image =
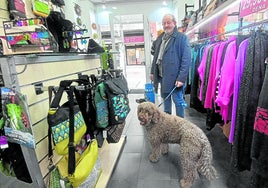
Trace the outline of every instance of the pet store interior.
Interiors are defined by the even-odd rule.
[[[198,174],[191,188],[268,188],[268,133],[267,129],[268,113],[267,89],[268,83],[268,1],[264,0],[97,0],[1,0],[0,15],[0,66],[1,110],[0,133],[0,187],[7,188],[68,188],[72,187],[101,188],[173,188],[182,187],[180,181],[184,175],[180,160],[180,144],[170,144],[168,153],[161,156],[158,162],[154,163],[149,160],[151,148],[145,127],[141,125],[137,115],[137,109],[141,101],[148,100],[158,106],[160,111],[164,111],[161,95],[161,86],[149,90],[146,86],[151,85],[150,72],[153,59],[151,52],[153,43],[163,31],[162,19],[165,14],[175,15],[177,30],[188,38],[191,50],[191,61],[184,94],[186,104],[184,118],[199,127],[206,135],[211,145],[213,157],[212,163],[217,172],[217,178],[209,182]],[[220,78],[225,87],[214,89],[210,89]],[[223,91],[223,103],[217,103],[216,97]],[[219,46],[225,46],[222,53],[218,52]],[[172,105],[172,115],[175,115],[175,106]],[[218,63],[211,54],[217,54]],[[234,44],[231,49],[228,44]]]

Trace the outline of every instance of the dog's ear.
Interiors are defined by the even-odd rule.
[[[157,124],[160,118],[160,111],[157,109],[152,109],[154,110],[153,115],[151,121],[152,123]]]

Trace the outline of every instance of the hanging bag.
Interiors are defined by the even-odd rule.
[[[78,145],[83,142],[84,139],[87,140],[84,136],[86,129],[83,134],[78,134],[77,120],[80,122],[81,119],[76,117],[76,113],[80,113],[82,117],[81,111],[76,112],[76,106],[78,106],[74,101],[74,86],[70,86],[74,80],[68,80],[66,81],[61,81],[59,90],[58,90],[52,103],[50,106],[50,111],[52,107],[56,107],[61,97],[56,96],[58,95],[62,96],[62,91],[67,89],[68,99],[68,109],[66,113],[66,109],[57,116],[63,117],[67,112],[68,124],[68,144],[67,142],[68,153],[63,156],[63,157],[57,165],[57,168],[53,172],[55,178],[56,171],[58,169],[61,179],[65,180],[65,183],[70,183],[74,188],[78,187],[89,179],[92,185],[93,184],[92,188],[94,187],[96,183],[101,172],[100,162],[97,163],[98,159],[98,145],[97,140],[93,139],[87,146],[86,150],[79,150]],[[51,160],[52,154],[52,149],[49,143],[49,157]],[[60,128],[57,123],[57,131],[60,132]],[[66,135],[65,126],[60,126],[65,129],[64,132]],[[54,116],[55,120],[58,118]],[[59,108],[56,110],[59,112]],[[51,90],[49,87],[50,92],[51,94]],[[52,116],[47,116],[50,118]],[[55,104],[53,102],[56,101]],[[57,93],[60,92],[60,94]],[[59,177],[56,178],[59,179]]]
[[[120,141],[125,125],[125,120],[123,123],[115,124],[117,125],[108,126],[105,130],[107,133],[107,137],[106,139],[109,144],[112,143],[118,143]]]
[[[93,82],[91,78],[87,75],[79,75],[79,79],[75,80],[78,84],[79,87],[75,87],[74,93],[77,102],[84,118],[84,120],[87,126],[87,133],[89,133],[92,139],[94,136],[94,127],[96,120],[96,112],[94,104],[93,95],[94,90],[93,86]]]
[[[109,124],[109,119],[108,102],[107,97],[105,91],[105,87],[104,82],[101,82],[97,84],[94,91],[94,101],[96,109],[96,127],[99,128],[106,128]]]
[[[69,20],[64,18],[60,12],[52,11],[51,11],[49,15],[46,19],[47,25],[49,30],[52,34],[57,42],[59,46],[59,52],[69,52],[71,48],[71,44],[73,36],[73,23]]]
[[[80,187],[94,188],[101,173],[101,169],[100,162],[98,156],[98,144],[96,139],[93,139],[89,144],[86,149],[82,154],[75,152],[75,171],[72,173],[68,173],[69,169],[67,168],[70,163],[69,156],[67,155],[64,156],[57,165],[59,172],[61,175],[63,179],[68,179],[68,180],[72,185],[73,188]]]
[[[9,0],[7,1],[8,3],[8,12],[9,10],[11,20],[13,20],[19,18],[26,18],[25,3],[24,4],[23,0]]]
[[[65,90],[73,88],[73,86],[69,87],[72,81],[61,81],[60,86],[55,95],[53,100],[52,100],[47,118],[49,127],[48,129],[49,145],[51,148],[50,150],[52,151],[52,146],[51,135],[53,138],[53,142],[55,150],[59,155],[65,155],[68,153],[69,135],[72,135],[68,132],[74,131],[73,145],[77,145],[85,133],[87,128],[78,104],[72,100],[71,101],[71,96],[73,96],[73,89],[68,92],[69,97],[69,101],[65,102],[62,106],[59,105],[60,101]],[[74,128],[69,126],[72,122],[74,120]],[[50,95],[52,95],[51,86],[49,90]],[[69,139],[72,140],[72,138]]]
[[[109,125],[114,125],[119,124],[124,122],[130,110],[129,104],[128,93],[128,85],[126,80],[124,76],[122,75],[116,77],[112,77],[109,79],[105,80],[105,89],[107,96],[108,100],[109,118]]]
[[[32,0],[32,6],[33,12],[36,16],[47,17],[49,15],[50,11],[49,6],[49,2],[46,0]]]

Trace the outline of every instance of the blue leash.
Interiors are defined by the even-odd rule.
[[[175,86],[168,95],[158,106],[158,108],[168,99],[177,87],[178,86]]]

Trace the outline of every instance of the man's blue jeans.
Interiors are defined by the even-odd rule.
[[[164,103],[164,112],[171,114],[172,112],[172,104],[171,97],[173,101],[174,102],[176,111],[176,115],[181,117],[184,118],[184,110],[187,105],[187,104],[184,99],[184,85],[183,87],[177,88],[174,90],[170,97],[168,97]],[[163,100],[164,99],[170,94],[168,93],[162,93]]]

